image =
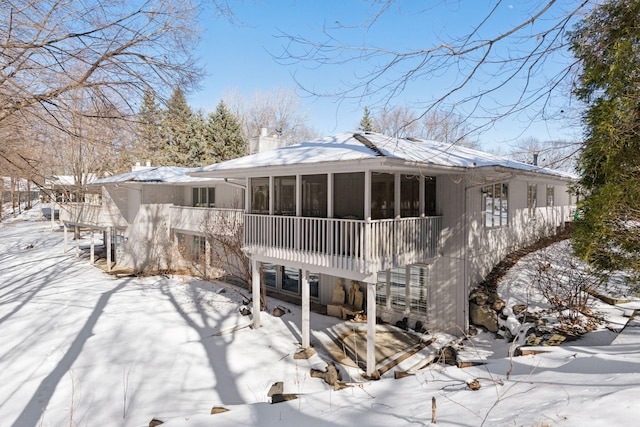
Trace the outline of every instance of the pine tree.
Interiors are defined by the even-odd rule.
[[[160,162],[164,165],[194,166],[190,163],[191,156],[191,145],[193,112],[187,102],[186,98],[182,89],[178,87],[173,91],[172,95],[167,104],[167,108],[163,116],[161,129],[162,135],[162,143],[159,148],[160,158]]]
[[[374,131],[374,127],[372,119],[368,107],[365,106],[363,116],[360,121],[359,129],[364,132],[372,132]]]
[[[576,232],[574,236],[575,252],[601,270],[629,269],[640,277],[640,0],[609,0],[594,7],[590,14],[583,19],[570,34],[571,49],[583,66],[575,93],[587,106],[583,116],[585,138],[578,162],[578,169],[581,175],[579,184],[586,194],[580,209],[580,217],[576,222]]]
[[[215,161],[222,161],[240,157],[246,154],[247,148],[247,143],[242,131],[242,127],[239,120],[229,109],[223,101],[220,101],[214,112],[209,114],[207,118],[206,129],[207,150]]]
[[[136,160],[149,160],[154,164],[158,159],[158,154],[161,144],[161,124],[162,112],[157,104],[155,96],[152,90],[146,90],[143,96],[142,104],[138,113],[138,117],[136,129],[136,141],[134,149]]]

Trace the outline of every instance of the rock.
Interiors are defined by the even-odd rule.
[[[247,316],[251,314],[251,310],[249,310],[246,306],[245,308],[244,306],[240,308],[240,312],[243,316]]]
[[[294,359],[309,359],[314,355],[317,353],[312,349],[310,348],[304,348],[306,349],[301,349],[294,354]]]
[[[326,370],[322,371],[314,369],[311,369],[311,377],[316,378],[321,378],[328,384],[332,386],[336,386],[339,381],[341,380],[341,376],[334,363],[330,362],[327,366]]]
[[[212,407],[210,414],[215,414],[227,412],[230,411],[226,408],[222,407]]]
[[[395,325],[400,328],[404,330],[408,330],[408,319],[409,318],[405,317],[400,321],[397,321]]]
[[[498,317],[496,312],[487,306],[480,306],[474,303],[470,303],[470,320],[474,325],[481,326],[485,328],[491,332],[498,332]]]
[[[154,427],[158,426],[162,424],[164,424],[164,422],[155,418],[153,418],[149,423],[149,427]]]
[[[469,389],[475,391],[480,389],[481,387],[481,386],[478,380],[476,379],[473,380],[468,382],[467,385]]]
[[[506,306],[506,302],[504,300],[500,299],[499,299],[493,302],[492,309],[499,313],[502,312],[503,308]]]
[[[467,335],[472,337],[476,335],[477,335],[478,331],[473,325],[469,325],[469,326],[468,330]]]
[[[485,304],[486,304],[489,299],[489,295],[483,289],[477,288],[472,291],[471,291],[469,299],[476,304],[481,306]]]
[[[513,314],[517,316],[521,313],[526,310],[528,306],[524,304],[517,304],[512,307]]]
[[[275,382],[271,387],[267,394],[268,397],[271,397],[276,394],[283,394],[284,392],[283,382]]]
[[[453,366],[457,365],[457,351],[454,347],[450,346],[446,346],[440,351],[440,355],[439,362],[441,362],[448,365],[453,365]]]
[[[278,403],[291,400],[294,400],[298,398],[297,394],[276,394],[272,396],[272,404]]]
[[[272,312],[272,315],[275,317],[281,317],[285,314],[285,310],[279,307],[275,307]]]

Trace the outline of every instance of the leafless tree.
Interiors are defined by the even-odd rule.
[[[574,170],[575,160],[580,146],[577,142],[559,141],[547,141],[543,142],[534,137],[530,137],[518,141],[512,146],[508,156],[513,159],[526,163],[533,163],[535,158],[535,162],[540,166],[547,167],[558,170],[562,170],[570,172]]]
[[[555,0],[532,0],[514,5],[510,2],[499,1],[472,5],[479,9],[484,7],[466,33],[452,34],[444,28],[436,42],[414,48],[399,47],[392,44],[393,39],[370,42],[379,33],[402,31],[396,21],[386,20],[386,16],[398,11],[404,20],[429,28],[430,18],[438,12],[453,14],[470,6],[471,1],[448,0],[410,5],[393,0],[370,1],[368,16],[353,24],[338,22],[323,27],[322,33],[311,36],[285,33],[280,34],[285,43],[282,53],[276,57],[284,64],[304,65],[325,72],[332,67],[357,66],[352,79],[345,78],[344,84],[334,89],[322,90],[302,75],[298,81],[303,89],[315,96],[329,96],[362,101],[371,108],[394,105],[394,100],[402,94],[411,95],[417,81],[429,81],[429,90],[415,98],[415,106],[421,109],[415,120],[422,120],[434,111],[449,111],[453,108],[478,129],[491,126],[496,120],[512,115],[519,115],[528,122],[535,118],[548,119],[564,112],[553,96],[560,91],[564,95],[570,93],[570,85],[577,62],[567,54],[566,30],[596,1],[582,0],[563,2]],[[510,19],[504,19],[504,11],[513,7]],[[384,27],[391,21],[395,23],[395,28]]]
[[[225,98],[225,102],[241,121],[245,136],[248,140],[259,135],[262,128],[267,128],[270,133],[275,133],[288,144],[295,143],[311,139],[318,136],[316,131],[309,126],[308,112],[304,110],[300,100],[293,89],[280,87],[267,91],[256,91],[251,98],[245,98],[236,91],[231,91]]]
[[[92,0],[80,2],[71,0],[4,0],[0,18],[0,127],[4,132],[11,121],[44,129],[46,125],[66,133],[67,116],[87,111],[91,114],[109,112],[131,113],[136,109],[130,100],[135,99],[148,87],[161,93],[177,84],[187,85],[196,81],[201,74],[190,53],[198,37],[196,19],[198,4],[193,0]],[[36,165],[25,159],[21,164],[17,159],[27,157],[13,146],[1,145],[0,158],[24,168],[28,166],[37,171]],[[84,103],[94,106],[80,111],[71,109],[68,100],[80,92]]]
[[[471,148],[478,148],[478,145],[472,137],[472,133],[469,126],[464,122],[463,118],[453,113],[433,111],[423,115],[412,108],[405,107],[385,108],[373,116],[374,128],[383,134],[398,137],[411,137],[427,139],[454,145],[465,146]]]

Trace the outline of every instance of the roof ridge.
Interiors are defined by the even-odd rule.
[[[368,139],[363,135],[359,133],[354,133],[353,136],[355,139],[373,151],[376,155],[377,156],[385,156],[382,152],[373,142]]]

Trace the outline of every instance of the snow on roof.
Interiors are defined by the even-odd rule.
[[[576,177],[572,174],[518,162],[499,156],[464,147],[433,141],[391,137],[376,133],[343,133],[313,141],[309,141],[235,159],[196,169],[194,176],[204,176],[198,173],[225,171],[250,168],[306,164],[325,162],[354,161],[384,157],[408,161],[426,165],[467,168],[495,166],[562,177],[572,179]]]
[[[155,167],[147,168],[99,179],[92,183],[101,185],[108,184],[113,184],[129,182],[152,183],[166,183],[183,184],[203,182],[211,182],[212,178],[199,178],[187,175],[187,173],[195,171],[197,168],[192,168],[172,166]]]

